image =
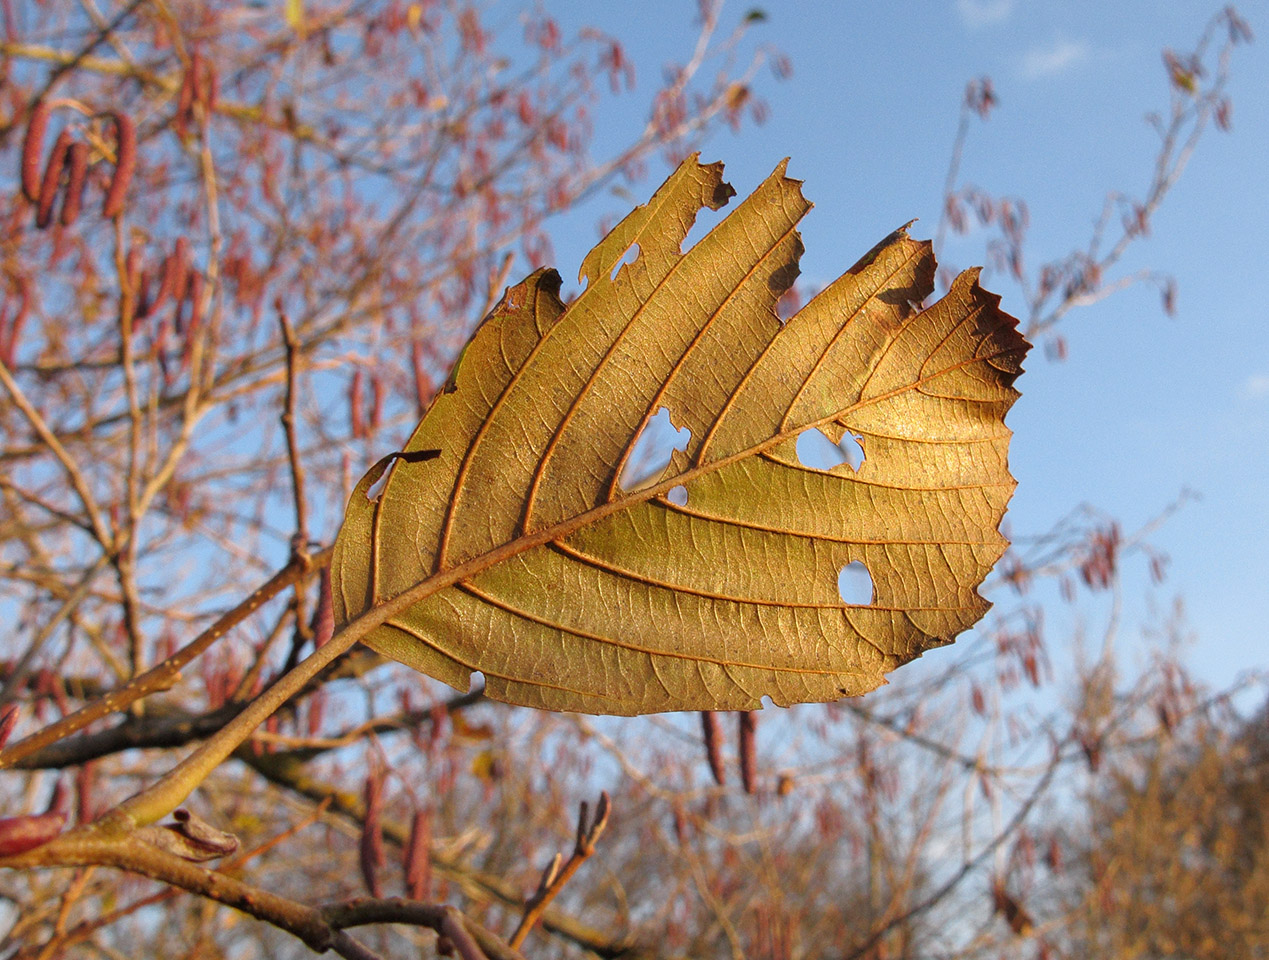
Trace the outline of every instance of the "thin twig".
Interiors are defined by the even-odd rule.
[[[592,821],[589,815],[589,806],[584,800],[580,805],[575,845],[568,861],[560,868],[560,855],[556,854],[544,872],[536,890],[526,903],[520,923],[509,941],[511,947],[516,950],[523,944],[532,928],[548,905],[563,888],[586,860],[594,853],[596,843],[606,827],[611,809],[611,800],[606,790],[601,795]]]
[[[30,402],[4,363],[0,361],[0,383],[5,387],[14,403],[27,419],[42,441],[60,462],[85,511],[85,516],[98,543],[108,553],[114,549],[114,539],[104,525],[99,507],[79,466],[55,435],[39,412]]]
[[[0,866],[11,869],[75,866],[109,866],[136,873],[232,907],[291,933],[320,955],[330,949],[351,960],[367,960],[376,956],[343,932],[345,927],[372,923],[407,923],[431,928],[457,942],[470,946],[463,960],[525,960],[493,934],[452,908],[401,900],[355,900],[319,907],[308,906],[246,883],[225,872],[207,869],[131,835],[107,835],[95,827],[80,827],[26,853],[0,858]]]
[[[297,384],[301,354],[299,341],[287,314],[279,301],[277,312],[285,349],[286,381],[283,412],[280,418],[285,432],[292,483],[296,523],[294,545],[298,552],[305,552],[308,542],[305,488],[305,475],[296,433],[295,420]]]
[[[67,737],[103,717],[126,708],[133,702],[157,692],[168,689],[180,679],[180,670],[207,649],[230,629],[252,614],[261,606],[308,573],[300,563],[289,564],[180,651],[118,689],[20,741],[0,750],[0,770],[12,766],[23,758],[50,744]],[[330,548],[310,558],[315,565],[328,563],[332,552]]]
[[[105,565],[107,559],[103,554],[85,573],[78,584],[72,589],[54,614],[44,622],[19,660],[12,668],[0,691],[0,706],[8,705],[28,676],[31,664],[38,655],[47,640],[66,617],[76,609],[90,590],[97,575]]]
[[[76,53],[59,63],[52,71],[40,93],[32,101],[37,102],[45,98],[61,77],[78,66],[103,42],[142,4],[145,0],[131,0],[112,20],[100,27],[92,39]]]

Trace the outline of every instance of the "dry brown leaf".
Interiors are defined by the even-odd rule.
[[[585,291],[565,309],[556,272],[542,269],[509,291],[471,339],[401,457],[373,469],[353,491],[331,571],[337,628],[410,587],[428,595],[366,637],[371,648],[463,690],[479,670],[493,699],[542,708],[618,715],[677,710],[750,710],[767,694],[778,704],[831,700],[872,690],[889,670],[956,637],[988,609],[976,589],[1007,544],[997,529],[1015,484],[1005,463],[1010,433],[1003,422],[1028,345],[971,270],[960,275],[945,298],[923,311],[936,269],[930,245],[896,231],[782,326],[774,305],[795,279],[802,246],[794,225],[810,207],[782,164],[748,199],[685,254],[679,248],[702,207],[720,208],[733,194],[719,164],[701,165],[693,156],[584,258]],[[638,436],[662,407],[692,438],[661,473],[632,490],[620,483]],[[866,460],[823,470],[802,465],[795,450],[799,433],[817,428],[837,443],[848,433],[862,442]],[[839,571],[854,561],[865,565],[874,585],[872,602],[848,604],[838,592]]]

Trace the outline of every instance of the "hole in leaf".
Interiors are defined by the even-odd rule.
[[[680,253],[687,253],[696,243],[710,232],[725,216],[728,211],[724,208],[719,210],[713,210],[708,207],[702,207],[697,213],[692,226],[680,245]]]
[[[678,428],[673,425],[668,409],[661,407],[637,438],[620,480],[622,490],[631,491],[640,488],[661,475],[669,464],[674,450],[685,450],[691,438],[691,432],[686,428]]]
[[[366,497],[369,502],[377,502],[386,487],[392,470],[392,464],[385,468],[380,476],[366,491]]]
[[[621,267],[626,264],[633,263],[639,255],[640,249],[638,243],[632,243],[627,249],[620,260],[613,266],[609,279],[614,281]]]
[[[688,501],[688,493],[684,485],[678,485],[670,489],[666,495],[666,499],[673,504],[680,506],[685,506]]]
[[[799,462],[804,466],[815,469],[828,470],[846,463],[854,470],[858,470],[866,456],[859,438],[848,431],[844,432],[840,444],[835,444],[819,428],[802,431],[796,442],[796,452]]]
[[[479,671],[472,671],[469,677],[469,686],[468,693],[475,693],[484,689],[486,684],[485,678],[483,673]]]
[[[852,561],[844,566],[838,576],[838,588],[842,601],[847,604],[863,606],[870,605],[874,598],[874,589],[871,576],[865,564],[860,561]]]

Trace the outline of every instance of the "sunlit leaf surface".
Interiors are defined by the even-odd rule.
[[[796,277],[801,245],[795,226],[810,205],[781,166],[711,232],[684,253],[680,247],[702,207],[720,208],[733,194],[719,164],[701,165],[693,156],[586,256],[580,271],[586,290],[566,308],[559,298],[559,274],[541,269],[513,288],[475,334],[405,450],[438,454],[372,471],[353,492],[331,571],[337,625],[423,581],[436,583],[432,594],[369,634],[371,648],[463,690],[480,670],[492,698],[541,708],[615,714],[755,708],[765,694],[781,705],[864,693],[880,685],[886,672],[955,636],[981,618],[988,605],[975,591],[1007,544],[997,529],[1015,484],[1006,467],[1010,431],[1003,425],[1027,344],[972,270],[961,275],[944,298],[922,311],[936,271],[930,245],[896,231],[782,326],[774,306]],[[663,408],[679,440],[667,466],[634,482],[636,440]],[[827,465],[799,460],[797,438],[810,428],[863,450],[863,458]]]

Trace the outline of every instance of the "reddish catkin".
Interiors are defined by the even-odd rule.
[[[70,130],[63,130],[56,141],[44,173],[39,192],[35,223],[37,228],[46,229],[52,221],[53,211],[65,164],[66,156],[72,141],[72,136]]]
[[[351,379],[349,390],[349,407],[350,433],[353,439],[362,439],[366,434],[363,410],[363,372],[358,368]]]
[[[159,285],[153,300],[148,306],[147,312],[151,313],[157,311],[173,293],[179,269],[175,254],[170,254],[163,259],[160,266]]]
[[[690,839],[686,814],[681,805],[676,804],[673,811],[674,828],[676,840],[680,847],[686,846]]]
[[[116,137],[116,167],[105,197],[103,208],[103,218],[112,219],[123,211],[126,192],[135,170],[137,147],[135,126],[132,119],[118,112],[109,114],[115,125]]]
[[[143,320],[151,313],[153,308],[150,299],[151,275],[149,269],[140,265],[140,258],[138,255],[136,271],[129,267],[129,281],[134,303],[133,324]],[[135,247],[133,252],[140,253]]]
[[[326,718],[326,687],[318,687],[312,696],[308,697],[307,710],[305,717],[305,727],[310,737],[316,737],[321,731],[321,722]]]
[[[24,276],[17,279],[19,302],[18,309],[9,326],[7,335],[0,346],[0,357],[7,366],[12,366],[14,362],[17,348],[22,330],[30,311],[30,280]]]
[[[187,337],[192,338],[197,331],[201,323],[203,315],[204,292],[205,280],[201,271],[193,270],[189,274],[186,290],[186,296],[190,304],[189,322],[186,333]]]
[[[280,731],[281,720],[276,713],[267,718],[265,722],[265,729],[268,734],[277,735]],[[263,752],[271,753],[276,752],[276,743],[271,741],[263,744]]]
[[[205,70],[204,63],[201,53],[196,51],[191,56],[188,72],[190,78],[191,98],[191,103],[204,104],[206,95],[205,82]]]
[[[703,736],[709,767],[715,781],[720,787],[726,784],[726,772],[723,760],[720,734],[717,713],[709,711],[702,711],[701,716]]]
[[[381,423],[384,395],[383,381],[377,373],[372,375],[370,379],[372,399],[369,426],[371,432],[377,431]]]
[[[417,410],[420,417],[425,413],[435,391],[431,378],[427,373],[424,363],[422,343],[414,339],[411,343],[411,359]]]
[[[63,226],[70,226],[74,224],[81,210],[88,166],[89,149],[86,143],[75,142],[67,148],[68,179],[60,217]]]
[[[332,638],[334,625],[330,573],[328,566],[322,568],[319,578],[319,587],[318,600],[312,615],[310,627],[313,638],[314,648],[321,648]]]
[[[739,714],[739,754],[742,785],[746,794],[754,794],[756,785],[756,732],[757,716],[755,711],[744,711]]]
[[[217,67],[214,61],[208,64],[206,72],[205,109],[208,114],[215,113],[219,100],[219,76]]]
[[[65,780],[59,777],[54,786],[47,808],[45,813],[60,814],[64,820],[69,807],[69,792]]]
[[[96,815],[96,809],[94,801],[94,791],[96,767],[96,761],[90,760],[81,765],[78,769],[75,776],[76,794],[76,810],[77,822],[82,825],[92,822]]]
[[[321,732],[326,701],[325,688],[319,687],[307,701],[306,726],[308,737],[316,737]]]
[[[431,837],[431,819],[430,812],[426,810],[416,810],[413,816],[404,858],[405,884],[408,898],[415,900],[429,900],[431,896],[431,866],[430,859]]]
[[[383,894],[378,872],[386,862],[382,830],[382,774],[374,773],[367,777],[364,787],[365,814],[359,847],[359,859],[364,882],[371,896],[378,898]]]
[[[135,300],[137,291],[142,270],[144,251],[141,245],[137,243],[133,243],[128,250],[125,261],[126,280]]]
[[[34,203],[38,202],[41,184],[41,175],[42,149],[51,107],[45,102],[39,102],[32,107],[24,140],[21,163],[22,191],[28,201]]]
[[[188,369],[192,356],[202,318],[203,308],[203,293],[204,279],[201,272],[194,270],[189,273],[185,296],[177,307],[177,332],[184,335],[181,354],[181,370]],[[183,330],[180,325],[183,303],[186,299],[189,304],[188,321]]]
[[[52,839],[60,833],[66,821],[65,815],[61,813],[46,813],[0,819],[0,857],[21,853],[42,845]]]
[[[189,267],[189,241],[183,236],[177,239],[174,249],[164,263],[164,278],[153,309],[157,308],[169,294],[177,303],[177,313],[180,313],[182,301],[187,290]],[[178,332],[183,328],[178,326]]]

